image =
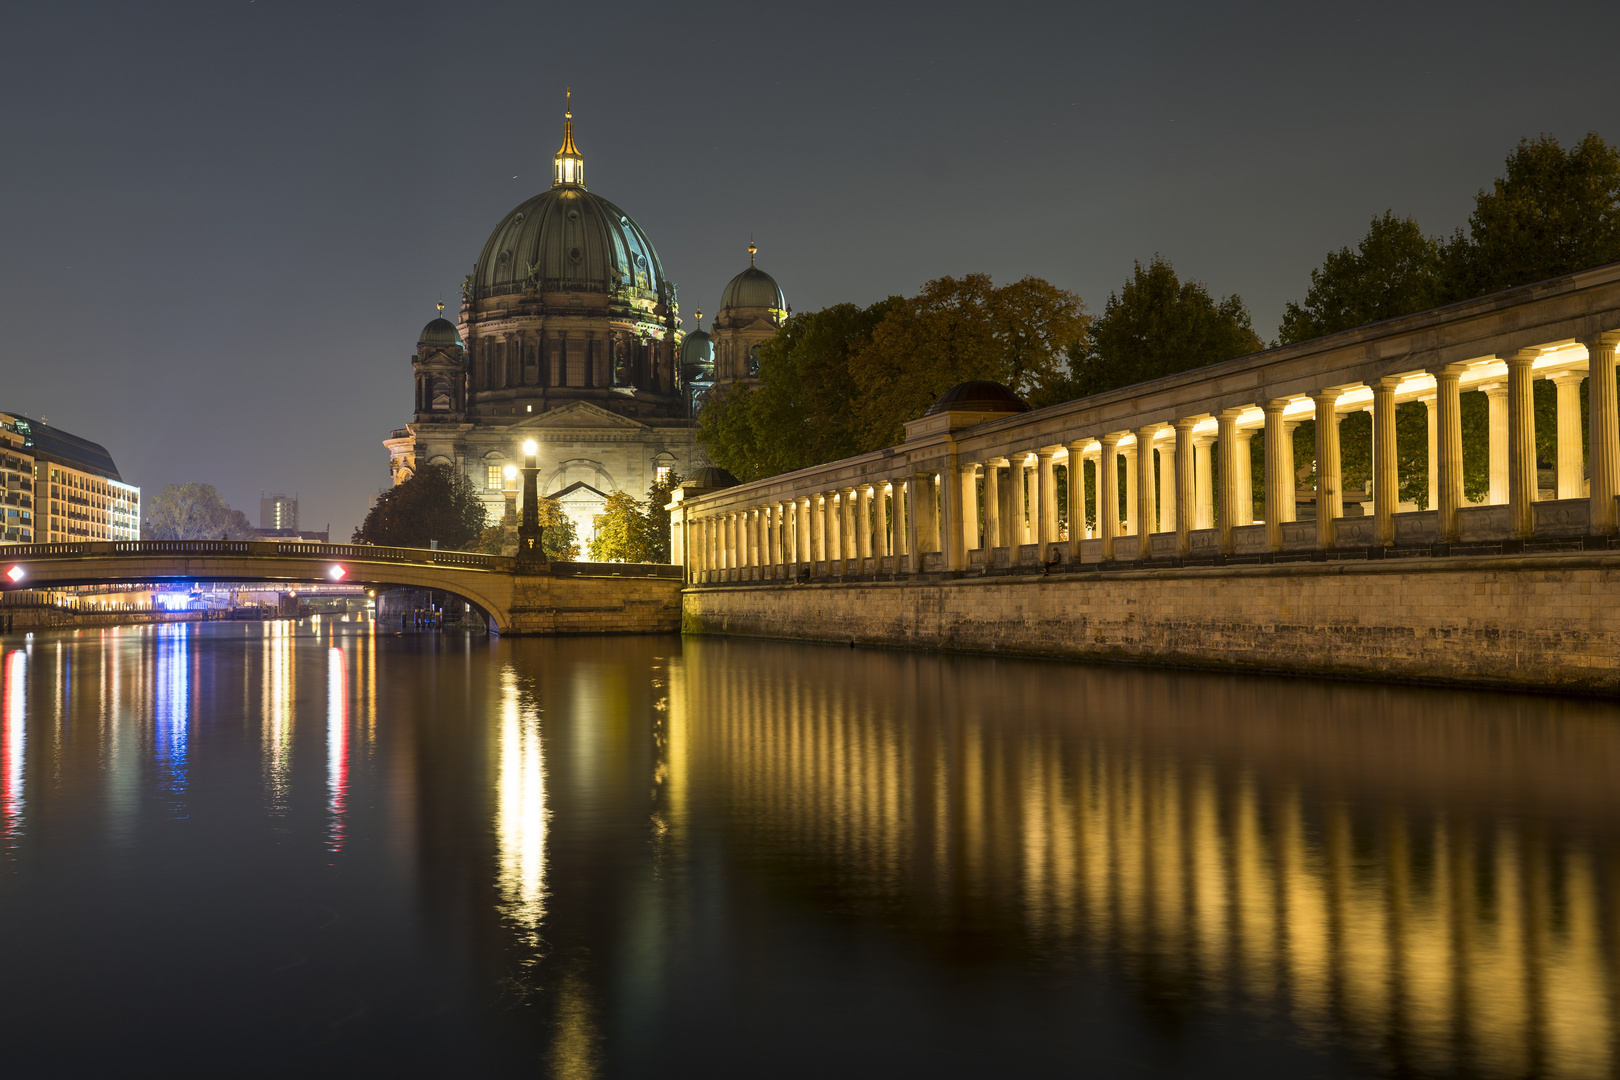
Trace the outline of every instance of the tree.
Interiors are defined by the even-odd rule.
[[[680,482],[680,476],[672,469],[663,480],[655,479],[648,489],[646,508],[643,517],[643,558],[637,561],[666,564],[672,562],[670,513],[667,508],[670,502],[671,494]]]
[[[1566,153],[1552,135],[1522,140],[1506,160],[1506,176],[1496,180],[1491,190],[1479,190],[1466,235],[1460,228],[1444,249],[1445,298],[1460,300],[1620,260],[1620,149],[1611,146],[1595,133],[1590,133]]]
[[[575,561],[580,553],[576,527],[571,519],[567,517],[556,500],[541,496],[537,500],[537,520],[543,531],[541,546],[548,560]],[[504,521],[487,526],[482,531],[478,550],[486,554],[499,555],[503,553],[506,539],[506,525]]]
[[[255,540],[261,537],[244,513],[229,507],[213,486],[205,483],[168,484],[148,505],[148,515],[143,524],[142,535],[145,539],[171,540],[219,539],[223,536],[233,540]]]
[[[588,549],[591,560],[599,562],[647,562],[645,517],[640,502],[627,492],[616,491],[610,494],[602,512],[592,520],[597,534],[589,541]]]
[[[441,548],[453,550],[472,550],[478,548],[488,516],[485,506],[467,475],[451,465],[439,463],[422,466],[408,479],[380,494],[364,520],[352,535],[353,542],[392,546],[426,548],[436,541]]]
[[[920,294],[895,306],[872,331],[871,341],[850,358],[850,377],[853,384],[856,450],[869,451],[896,444],[903,436],[903,422],[920,417],[943,392],[967,380],[984,379],[1002,383],[1022,396],[1042,399],[1067,388],[1063,359],[1071,350],[1084,346],[1091,322],[1078,295],[1031,276],[998,289],[987,274],[971,274],[961,278],[945,277],[928,282]]]
[[[789,317],[774,338],[759,345],[760,384],[739,384],[714,393],[699,415],[699,437],[714,462],[745,482],[856,454],[854,390],[850,374],[850,358],[870,341],[874,327],[903,300],[891,297],[865,308],[847,303]]]
[[[1102,315],[1091,326],[1090,338],[1070,350],[1072,396],[1087,396],[1260,351],[1265,345],[1253,331],[1247,307],[1236,294],[1217,301],[1199,281],[1180,282],[1168,261],[1156,254],[1145,269],[1139,262],[1118,294],[1111,294]]]
[[[1283,345],[1430,308],[1440,302],[1442,260],[1440,240],[1426,236],[1412,217],[1398,218],[1388,209],[1381,217],[1373,218],[1368,232],[1353,252],[1348,246],[1327,254],[1320,268],[1311,271],[1311,285],[1302,303],[1288,303],[1278,337]]]

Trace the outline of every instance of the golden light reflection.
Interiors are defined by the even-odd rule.
[[[726,651],[697,644],[671,687],[681,696],[683,781],[748,809],[736,821],[769,822],[783,848],[816,858],[850,902],[932,907],[938,919],[970,918],[976,928],[996,914],[1043,947],[1109,956],[1150,979],[1199,988],[1212,1008],[1229,999],[1268,1002],[1302,1027],[1369,1057],[1437,1073],[1464,1069],[1486,1077],[1614,1075],[1620,911],[1611,833],[1620,831],[1620,798],[1611,787],[1620,739],[1606,724],[1529,724],[1515,712],[1493,727],[1465,700],[1444,711],[1422,696],[1391,716],[1382,692],[1291,686],[1282,712],[1215,680],[1183,703],[1131,697],[1131,676],[1074,676],[1114,688],[1112,698],[1079,689],[1055,699],[987,701],[934,660],[839,660],[817,665],[707,660]],[[908,685],[905,668],[931,674],[937,685]],[[1568,804],[1548,821],[1518,811]]]
[[[26,677],[27,657],[23,650],[15,649],[6,653],[0,669],[0,828],[3,832],[8,850],[14,848],[23,831],[25,802],[26,718]]]
[[[524,931],[529,945],[538,945],[538,930],[545,917],[546,891],[546,835],[548,824],[545,764],[540,715],[531,695],[526,692],[509,664],[502,669],[498,753],[496,834],[498,853],[497,883],[503,913]]]
[[[273,814],[286,814],[290,792],[293,713],[296,684],[291,621],[277,620],[263,623],[261,707],[264,772],[268,810]]]
[[[327,752],[328,819],[327,846],[334,853],[341,853],[344,844],[349,781],[349,707],[347,671],[344,650],[331,646],[327,651]]]

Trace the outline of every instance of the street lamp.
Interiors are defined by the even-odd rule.
[[[524,460],[523,473],[522,516],[518,532],[518,561],[521,566],[533,567],[546,562],[543,549],[543,530],[538,522],[537,465],[536,459],[537,445],[534,440],[526,440],[523,444]]]

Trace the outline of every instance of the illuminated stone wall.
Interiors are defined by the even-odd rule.
[[[508,612],[511,623],[505,634],[671,633],[679,629],[681,616],[680,581],[666,578],[641,578],[521,576],[513,578],[513,600]]]
[[[953,580],[710,587],[685,592],[683,628],[690,632],[1161,664],[1620,693],[1620,553],[1515,559],[1417,559],[1080,574],[1060,577],[970,577]]]

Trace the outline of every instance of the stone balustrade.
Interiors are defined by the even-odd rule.
[[[1411,550],[1443,555],[1451,546],[1492,545],[1505,553],[1559,538],[1605,548],[1620,523],[1620,418],[1616,398],[1616,342],[1620,340],[1620,263],[1260,353],[1038,410],[1012,415],[947,410],[908,423],[903,444],[733,488],[678,490],[671,504],[674,554],[692,584],[873,577],[939,572],[1040,570],[1065,567],[1365,557]],[[1428,510],[1399,506],[1394,409],[1415,400],[1428,406]],[[1489,401],[1490,493],[1481,505],[1464,500],[1461,392],[1483,389]],[[1538,502],[1532,379],[1557,386],[1557,499]],[[1372,479],[1366,492],[1342,491],[1338,423],[1358,410],[1372,413]],[[1304,493],[1312,519],[1299,521],[1292,429],[1305,419],[1315,420],[1316,490]],[[1264,515],[1255,521],[1249,440],[1265,432]],[[1580,382],[1589,377],[1589,469],[1583,469]],[[1098,508],[1121,505],[1123,514],[1098,513],[1095,528],[1086,527],[1088,495]],[[1057,475],[1065,477],[1067,530],[1059,525]],[[1119,490],[1117,461],[1126,461],[1125,491]]]

